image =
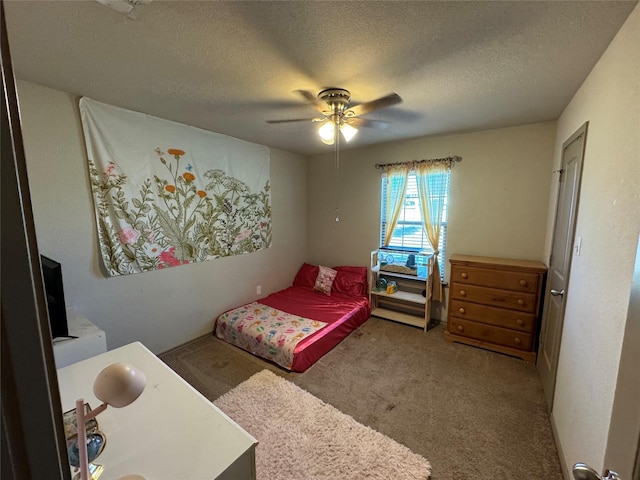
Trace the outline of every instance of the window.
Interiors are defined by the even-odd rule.
[[[386,248],[411,252],[423,251],[429,253],[434,253],[424,229],[423,224],[415,171],[410,171],[405,196],[399,219],[389,244]],[[439,252],[438,259],[442,279],[445,271],[447,227],[448,203],[450,180],[450,171],[443,173],[432,174],[429,181],[431,185],[432,198],[444,199],[441,228],[438,248]],[[386,175],[382,175],[381,231],[380,242],[381,248],[384,248],[386,226],[385,222],[387,205],[386,204],[386,188],[399,188],[399,183],[389,185]]]

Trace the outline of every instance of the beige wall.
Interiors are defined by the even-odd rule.
[[[368,265],[370,251],[379,246],[380,184],[380,170],[374,169],[374,164],[459,155],[464,159],[452,169],[447,252],[455,253],[541,260],[543,256],[555,132],[555,121],[523,126],[379,145],[368,148],[342,151],[340,156],[339,187],[340,222],[335,222],[335,164],[333,154],[312,156],[308,161],[308,246],[309,260],[315,263]]]
[[[630,296],[633,270],[640,226],[640,8],[637,6],[558,120],[554,165],[560,165],[562,143],[585,122],[589,122],[575,236],[582,238],[581,254],[573,256],[570,281],[567,289],[565,318],[553,411],[553,416],[567,469],[575,462],[582,461],[601,471],[604,466],[616,470],[621,466],[603,464],[606,449],[619,364]],[[555,186],[548,211],[553,212],[555,208]],[[554,214],[550,214],[548,235],[550,239]],[[624,478],[631,478],[631,473],[620,471]],[[551,245],[547,239],[547,255]]]
[[[273,230],[273,246],[264,251],[146,273],[115,277],[105,277],[99,268],[98,245],[77,96],[25,82],[18,82],[18,89],[29,181],[39,250],[62,263],[67,306],[74,307],[105,331],[109,349],[137,340],[141,341],[154,352],[160,352],[210,332],[215,316],[226,309],[256,298],[256,286],[261,284],[263,295],[288,286],[300,265],[306,258],[306,162],[302,156],[271,149],[271,167]]]

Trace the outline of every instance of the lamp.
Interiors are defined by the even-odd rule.
[[[355,127],[347,123],[340,117],[333,115],[332,117],[325,120],[318,129],[318,131],[321,141],[327,145],[333,145],[335,140],[336,132],[338,128],[346,142],[351,141],[358,131]]]
[[[335,123],[330,119],[326,119],[319,128],[318,132],[322,142],[328,145],[334,145],[335,129]]]
[[[89,474],[86,435],[86,422],[94,418],[109,406],[120,408],[127,406],[136,400],[144,390],[146,382],[145,374],[131,365],[124,363],[114,363],[103,369],[96,378],[93,385],[93,393],[103,404],[85,415],[84,399],[76,399],[76,410],[78,441],[78,449],[80,461],[80,480],[91,480],[92,478]],[[142,477],[136,476],[143,480]]]
[[[342,122],[340,126],[340,130],[346,142],[348,142],[352,140],[354,136],[358,133],[358,130],[349,124],[347,123]]]

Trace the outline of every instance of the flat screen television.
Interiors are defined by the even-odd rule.
[[[51,333],[53,338],[60,337],[69,337],[63,285],[61,264],[58,262],[45,256],[41,255],[41,262],[44,285],[46,293],[50,324]]]

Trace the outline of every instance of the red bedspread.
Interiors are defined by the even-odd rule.
[[[329,296],[316,292],[311,287],[293,286],[270,295],[258,302],[274,308],[307,318],[328,323],[326,327],[301,341],[294,350],[294,359],[291,371],[303,372],[330,350],[349,334],[368,319],[370,315],[370,310],[368,298],[364,296],[354,297],[338,293],[333,293]]]
[[[314,287],[320,267],[304,263],[294,278],[293,286],[270,295],[258,301],[259,304],[306,319],[324,322],[326,326],[297,341],[293,350],[293,361],[291,362],[290,349],[287,353],[287,361],[284,365],[268,352],[265,357],[295,372],[303,372],[369,318],[370,308],[368,299],[367,268],[359,266],[338,266],[334,268],[337,273],[329,295],[315,291]],[[238,337],[247,335],[238,316],[230,310],[216,319],[213,333],[220,338],[256,354],[257,350],[245,340],[238,342]],[[218,332],[218,319],[228,313],[234,317],[228,323],[220,322],[220,328],[224,329],[237,323],[235,335],[230,331]],[[255,338],[255,342],[261,342],[263,338],[261,330]],[[290,335],[296,336],[294,331]]]

